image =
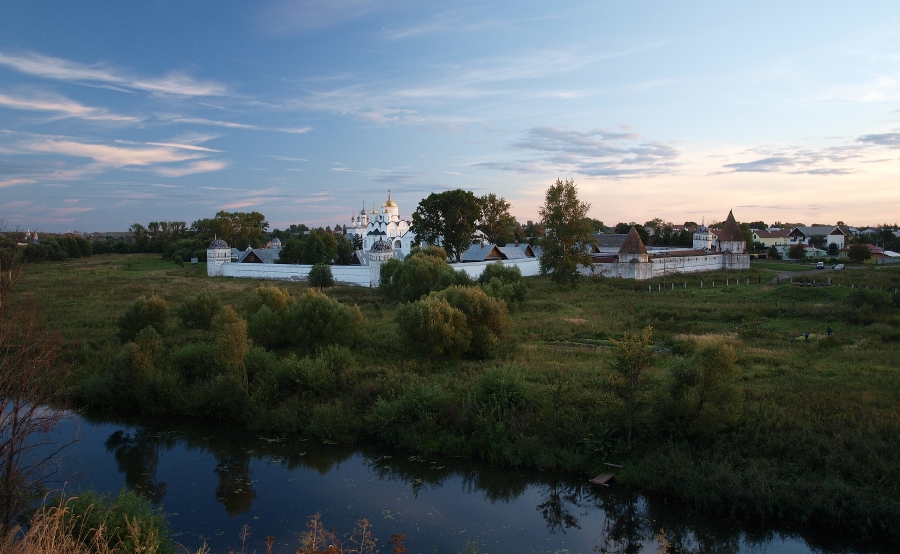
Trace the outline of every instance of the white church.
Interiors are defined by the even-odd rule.
[[[402,260],[406,257],[412,248],[416,235],[410,228],[411,222],[400,218],[398,205],[391,198],[389,189],[387,200],[382,204],[380,212],[373,208],[369,213],[363,208],[359,213],[351,217],[351,225],[347,227],[345,233],[348,239],[352,242],[358,237],[362,242],[362,248],[354,253],[351,265],[368,265],[368,254],[377,241],[383,241],[390,245],[395,257]]]

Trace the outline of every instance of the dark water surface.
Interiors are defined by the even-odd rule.
[[[349,535],[358,519],[369,518],[382,553],[391,552],[387,542],[393,533],[405,534],[410,552],[460,553],[467,541],[474,541],[482,554],[508,552],[596,552],[657,553],[660,532],[682,552],[748,553],[893,552],[888,548],[854,548],[839,544],[841,539],[772,529],[749,527],[688,512],[664,501],[616,488],[599,488],[569,477],[529,471],[503,470],[463,460],[425,458],[363,445],[344,447],[281,437],[248,435],[221,423],[204,424],[171,422],[131,423],[93,421],[72,415],[64,421],[59,436],[69,436],[78,427],[82,439],[69,449],[62,468],[70,495],[87,486],[112,494],[127,486],[163,506],[178,542],[193,551],[207,541],[214,554],[241,549],[240,530],[245,523],[251,529],[246,552],[266,552],[265,536],[275,536],[275,552],[293,552],[311,515],[319,511],[325,526]]]

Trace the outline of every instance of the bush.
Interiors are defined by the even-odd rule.
[[[309,274],[308,278],[310,286],[316,287],[320,289],[332,287],[334,284],[334,279],[329,265],[320,263],[313,266]]]
[[[218,347],[212,343],[192,343],[171,352],[170,359],[172,366],[186,383],[191,383],[208,380],[222,371],[218,363]]]
[[[446,261],[445,254],[442,249],[429,248],[427,249],[414,249],[408,257],[402,262],[391,263],[389,259],[382,267],[381,274],[381,287],[383,293],[397,300],[405,302],[415,301],[433,291],[438,291],[454,285],[473,285],[472,281],[465,272],[455,271]]]
[[[254,343],[261,346],[266,349],[271,349],[278,348],[285,345],[289,339],[285,328],[284,317],[275,311],[267,305],[263,305],[256,313],[250,316],[248,328],[248,336],[252,339]]]
[[[166,301],[158,295],[153,295],[148,298],[143,296],[137,299],[125,312],[119,319],[119,338],[124,342],[131,341],[136,337],[138,332],[147,327],[153,327],[158,334],[164,336],[167,328],[168,308]]]
[[[526,283],[522,277],[520,269],[516,266],[504,266],[500,261],[488,265],[478,280],[481,287],[488,295],[504,301],[510,307],[518,304],[525,299],[527,288]]]
[[[489,296],[478,287],[452,286],[442,291],[432,295],[436,298],[444,299],[454,308],[463,313],[466,319],[466,325],[471,334],[471,338],[466,352],[481,358],[489,357],[494,354],[504,338],[509,328],[509,323],[505,302]]]
[[[285,318],[288,340],[290,344],[306,352],[312,352],[333,345],[353,346],[362,332],[363,318],[359,308],[346,306],[322,293],[315,291],[309,291],[298,299],[287,311]]]
[[[187,300],[176,310],[176,313],[181,320],[185,328],[190,329],[196,329],[209,330],[213,319],[222,310],[222,303],[219,297],[210,291],[205,291]]]
[[[443,355],[458,356],[468,349],[473,334],[467,327],[466,317],[462,311],[451,306],[447,300],[440,298],[428,297],[419,301],[401,306],[396,314],[401,340],[407,349],[429,358]]]
[[[122,490],[116,498],[89,490],[83,492],[63,503],[74,520],[74,528],[80,529],[80,538],[85,547],[89,548],[97,541],[106,544],[111,551],[125,554],[130,553],[155,552],[159,554],[174,554],[176,551],[169,532],[168,523],[162,511],[154,509],[149,501],[134,492]]]
[[[263,306],[267,306],[280,315],[284,315],[287,309],[294,301],[286,289],[277,287],[270,285],[263,285],[250,292],[245,302],[245,311],[249,314],[254,314]]]

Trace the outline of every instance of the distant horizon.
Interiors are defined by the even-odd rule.
[[[581,200],[592,204],[589,216],[605,222],[722,219],[732,208],[740,221],[856,221],[867,227],[897,222],[900,207],[900,6],[895,2],[759,2],[751,4],[571,2],[561,6],[532,1],[438,3],[403,0],[277,0],[189,5],[168,1],[124,4],[40,3],[12,0],[0,4],[0,216],[7,226],[55,231],[125,228],[155,220],[188,222],[223,211],[261,211],[275,229],[298,223],[319,227],[347,224],[360,205],[382,204],[389,188],[406,218],[427,194],[459,188],[506,197],[518,221],[535,221],[546,190],[557,178],[576,180]]]

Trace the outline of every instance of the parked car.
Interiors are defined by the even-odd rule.
[[[833,270],[843,270],[844,268],[844,264],[837,264],[832,267]]]
[[[819,261],[816,265],[816,269],[819,270],[824,269],[824,263],[823,261]]]

